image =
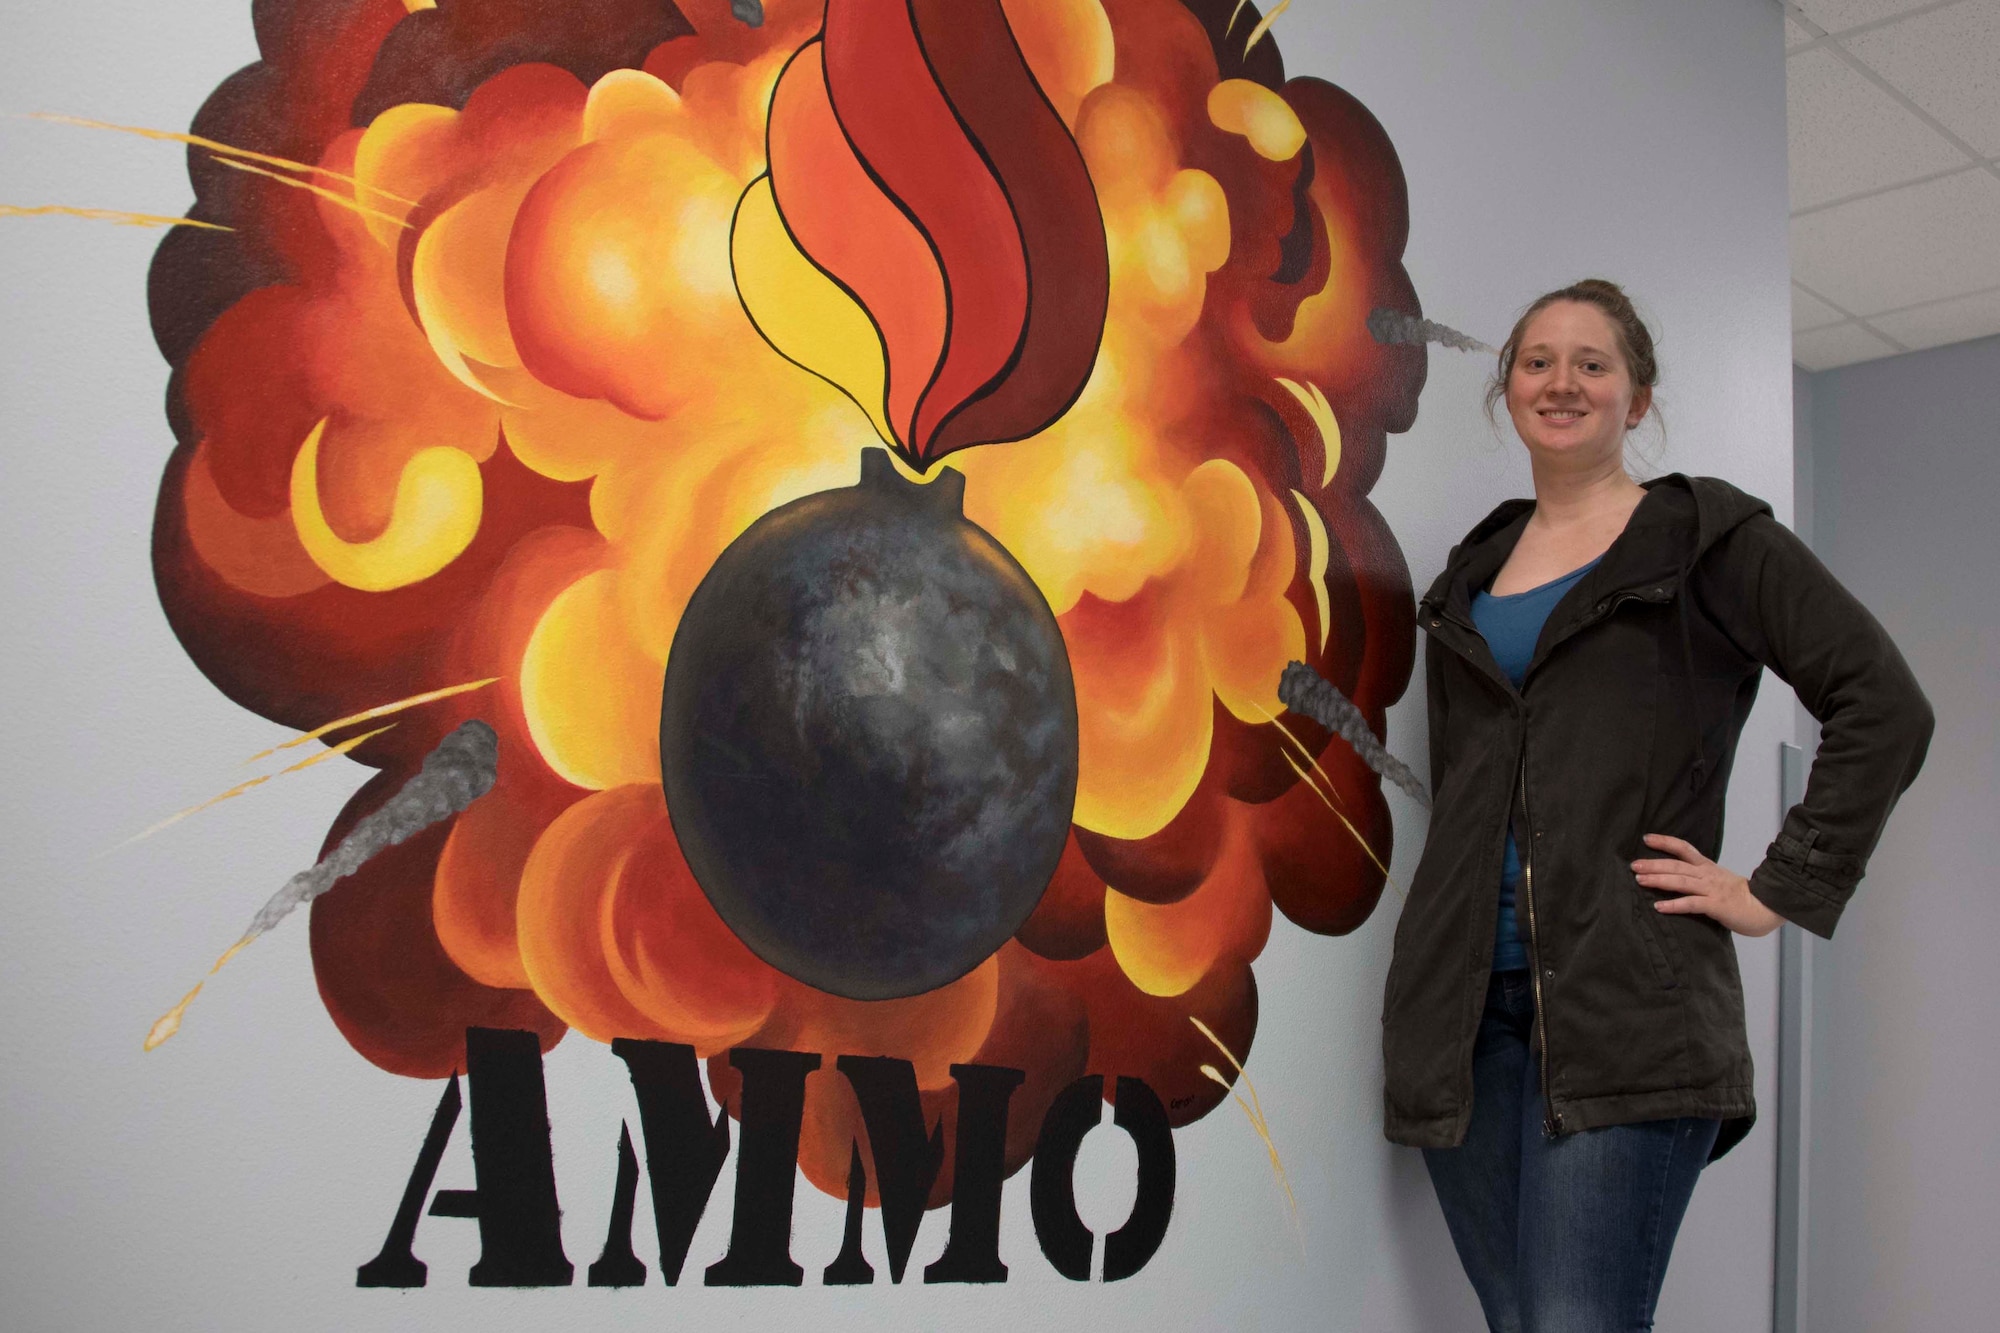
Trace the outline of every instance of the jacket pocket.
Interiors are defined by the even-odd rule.
[[[1662,915],[1653,907],[1654,892],[1633,881],[1633,891],[1637,895],[1632,902],[1635,925],[1656,980],[1662,990],[1674,990],[1680,985],[1680,975],[1669,952],[1671,942],[1666,937]]]

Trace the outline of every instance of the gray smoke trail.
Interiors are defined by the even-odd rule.
[[[1428,811],[1431,804],[1429,793],[1411,769],[1383,747],[1359,709],[1338,688],[1304,663],[1293,661],[1284,669],[1278,691],[1281,701],[1290,709],[1313,719],[1343,739],[1374,772],[1396,784]]]
[[[753,28],[761,27],[764,21],[764,14],[761,0],[731,0],[731,11],[733,16]]]
[[[363,819],[328,855],[311,868],[292,877],[256,915],[244,937],[245,942],[271,929],[297,908],[331,889],[340,879],[352,874],[378,853],[459,812],[491,788],[497,775],[498,741],[494,729],[477,719],[465,722],[447,735],[425,759],[419,772],[374,812]]]
[[[1434,342],[1463,351],[1497,354],[1497,349],[1481,341],[1447,326],[1386,307],[1373,310],[1365,323],[1376,342],[1389,345],[1417,345]]]

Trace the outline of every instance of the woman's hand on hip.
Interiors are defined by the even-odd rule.
[[[1757,938],[1769,934],[1783,924],[1785,919],[1751,895],[1748,880],[1707,858],[1684,839],[1661,834],[1648,834],[1643,837],[1648,846],[1665,853],[1674,859],[1641,859],[1631,863],[1638,882],[1647,889],[1678,896],[1662,898],[1653,905],[1664,914],[1703,914],[1737,933]]]

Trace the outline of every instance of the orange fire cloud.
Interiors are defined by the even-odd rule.
[[[1400,260],[1407,210],[1394,150],[1364,107],[1322,80],[1285,79],[1273,39],[1245,46],[1227,0],[1014,0],[973,7],[1013,42],[1095,203],[1083,223],[1073,194],[1041,232],[993,232],[994,263],[931,250],[850,158],[822,155],[843,78],[913,77],[912,53],[869,25],[864,3],[822,5],[770,0],[760,29],[732,20],[725,0],[687,0],[653,33],[637,18],[673,7],[621,2],[630,31],[570,31],[515,3],[405,10],[402,0],[296,0],[268,24],[265,85],[225,85],[194,128],[314,164],[320,196],[234,172],[199,171],[196,217],[235,231],[178,233],[161,249],[153,317],[178,374],[154,554],[163,603],[194,660],[234,699],[292,726],[459,680],[499,678],[357,749],[380,769],[328,839],[367,812],[464,716],[483,716],[502,734],[499,783],[454,822],[382,856],[313,908],[314,963],[329,1012],[358,1051],[392,1072],[438,1078],[459,1065],[466,1024],[682,1040],[711,1056],[739,1043],[910,1058],[931,1114],[951,1117],[949,1065],[971,1059],[1025,1068],[1009,1165],[1026,1160],[1041,1107],[1084,1071],[1144,1076],[1184,1124],[1219,1104],[1211,1040],[1247,1059],[1258,1006],[1252,968],[1278,911],[1308,930],[1339,934],[1365,920],[1381,888],[1391,829],[1375,777],[1275,695],[1286,660],[1313,663],[1376,721],[1408,682],[1411,636],[1407,570],[1368,496],[1389,432],[1408,428],[1424,373],[1423,349],[1375,345],[1362,322],[1372,308],[1418,309]],[[660,792],[661,677],[682,609],[722,549],[778,504],[854,480],[859,449],[882,445],[965,473],[967,514],[1016,556],[1057,614],[1076,678],[1081,767],[1071,843],[1041,906],[1012,942],[956,983],[903,1001],[842,1001],[777,974],[722,925],[681,858]],[[986,408],[981,397],[1038,336],[1026,293],[1066,244],[1103,247],[1102,338],[1078,382]],[[844,1084],[824,1071],[811,1080],[800,1163],[823,1190],[842,1192],[860,1117]],[[998,177],[939,150],[904,187],[972,211],[996,206]],[[981,318],[947,330],[935,307],[870,296],[931,282]],[[1306,781],[1273,716],[1314,756],[1340,809]]]

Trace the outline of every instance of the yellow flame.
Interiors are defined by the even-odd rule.
[[[346,727],[466,692],[479,689],[497,682],[500,677],[492,677],[429,691],[367,709],[329,722],[250,757],[245,763],[254,763],[284,750],[294,748]]]
[[[1201,1074],[1225,1089],[1244,1113],[1266,1148],[1276,1181],[1284,1193],[1303,1255],[1303,1236],[1299,1226],[1298,1205],[1272,1135],[1255,1086],[1241,1062],[1210,1028],[1197,1017],[1190,1015],[1190,1021],[1210,1043],[1220,1051],[1235,1069],[1240,1083],[1250,1091],[1251,1101],[1246,1103],[1233,1084],[1212,1065],[1204,1064],[1199,1067]]]
[[[1258,42],[1268,33],[1278,17],[1289,9],[1292,0],[1279,0],[1252,31],[1245,45],[1244,52],[1246,58]]]
[[[1315,599],[1320,625],[1319,647],[1323,654],[1330,639],[1331,621],[1330,591],[1326,581],[1330,560],[1330,541],[1322,518],[1303,493],[1293,488],[1291,493],[1298,505],[1308,531],[1308,572]]]
[[[162,215],[116,210],[55,205],[30,206],[0,205],[0,216],[34,216],[57,215],[109,221],[119,225],[146,227],[186,226],[221,231],[233,231],[232,227],[180,216]]]
[[[519,682],[529,733],[543,762],[564,780],[585,789],[603,790],[630,784],[656,784],[660,779],[658,743],[661,662],[633,642],[615,571],[599,570],[585,576],[556,596],[538,621],[519,662]]]
[[[1317,385],[1309,383],[1304,385],[1279,376],[1276,380],[1305,408],[1320,433],[1324,449],[1322,488],[1330,484],[1336,472],[1341,458],[1342,438],[1338,421],[1323,393]]]
[[[255,939],[256,935],[245,935],[233,944],[218,958],[202,981],[198,982],[185,996],[153,1025],[144,1041],[143,1049],[149,1053],[176,1034],[180,1028],[187,1009],[202,990],[208,980]]]
[[[418,451],[405,465],[399,478],[388,526],[372,540],[349,543],[333,531],[321,510],[317,479],[318,451],[328,419],[323,419],[311,430],[295,459],[289,483],[293,520],[302,547],[323,572],[342,584],[365,591],[386,591],[422,581],[445,568],[469,546],[478,530],[483,508],[483,488],[479,464],[461,450],[450,446],[435,446]]]
[[[272,774],[261,775],[244,781],[213,797],[174,813],[134,835],[110,850],[115,851],[142,840],[207,809],[243,794],[275,778],[302,771],[337,756],[346,754],[373,737],[393,728],[392,724],[355,736]]]
[[[837,386],[861,408],[884,443],[894,438],[884,414],[884,383],[887,372],[879,334],[860,305],[800,251],[780,217],[768,173],[755,179],[741,194],[731,232],[731,259],[737,290],[745,313],[779,353]]]
[[[1260,156],[1273,161],[1287,161],[1296,156],[1306,141],[1307,133],[1297,114],[1279,94],[1261,84],[1245,79],[1228,79],[1220,82],[1210,92],[1205,105],[1210,119],[1217,128],[1243,137]]]
[[[183,143],[202,148],[220,157],[244,159],[295,171],[317,173],[369,191],[386,199],[412,206],[420,202],[365,183],[353,176],[326,168],[277,156],[240,148],[214,140],[195,135],[99,121],[54,113],[31,113],[30,118],[79,127],[126,133],[153,140]]]
[[[270,179],[294,188],[302,189],[362,215],[384,221],[400,228],[408,228],[410,224],[399,216],[370,207],[336,191],[243,161],[218,155],[213,159],[223,166]]]

